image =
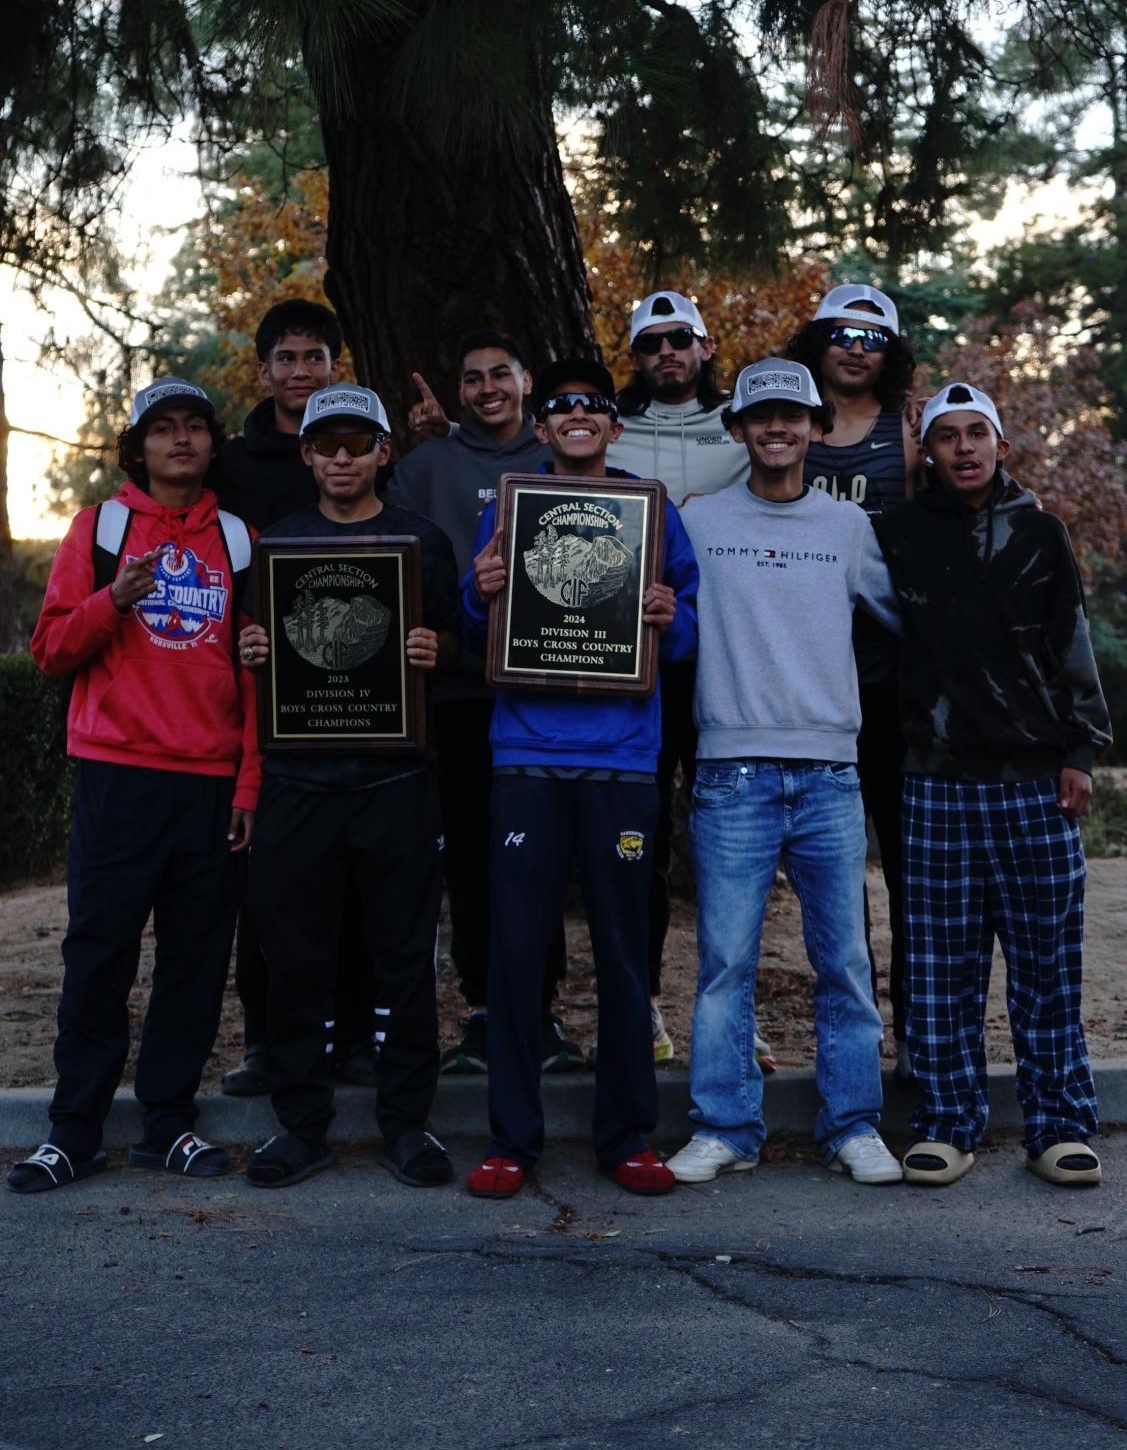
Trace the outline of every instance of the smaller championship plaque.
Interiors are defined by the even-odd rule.
[[[666,489],[659,481],[506,474],[499,480],[497,516],[506,571],[506,586],[491,604],[486,679],[495,686],[576,693],[597,691],[645,695],[653,691],[657,676],[658,630],[643,624],[642,597],[659,575],[663,558]]]
[[[370,537],[256,540],[256,617],[270,636],[270,657],[259,675],[259,736],[263,750],[391,751],[421,748],[425,742],[424,682],[421,673],[407,664],[405,635],[421,620],[420,545],[414,537]]]

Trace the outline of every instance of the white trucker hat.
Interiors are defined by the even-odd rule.
[[[995,404],[987,394],[967,384],[956,382],[946,385],[925,404],[922,416],[920,437],[923,441],[932,424],[947,414],[965,412],[977,412],[983,415],[992,423],[1000,439],[1005,436]]]
[[[820,408],[822,401],[810,372],[804,365],[788,359],[769,357],[743,369],[738,376],[730,409],[733,417],[761,402],[777,400],[796,403],[807,408]]]
[[[677,323],[690,326],[698,338],[705,339],[708,334],[699,310],[691,299],[673,291],[661,291],[649,295],[633,309],[631,321],[630,340],[632,345],[640,332],[651,325],[665,323]]]
[[[864,284],[846,284],[832,288],[822,300],[817,309],[814,320],[845,320],[862,326],[881,327],[896,335],[899,334],[898,312],[895,305],[889,297],[877,288]],[[856,305],[866,302],[872,310]]]
[[[345,385],[338,384],[314,392],[308,399],[301,427],[301,437],[316,430],[319,424],[332,418],[346,418],[367,427],[373,433],[391,434],[387,413],[380,399],[374,391],[355,384]]]

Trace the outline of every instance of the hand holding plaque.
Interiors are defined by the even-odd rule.
[[[498,489],[498,529],[490,546],[475,558],[475,585],[481,598],[491,601],[486,678],[495,686],[574,693],[603,691],[626,695],[651,693],[656,683],[658,631],[672,620],[676,599],[658,580],[664,550],[665,488],[660,482],[580,477],[506,474]]]
[[[260,538],[257,542],[257,623],[240,636],[241,657],[248,668],[260,667],[260,740],[263,750],[303,750],[374,751],[417,750],[425,743],[424,672],[434,669],[439,644],[435,633],[417,623],[421,616],[419,542],[413,538],[352,536],[349,540]]]

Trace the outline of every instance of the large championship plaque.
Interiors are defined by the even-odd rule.
[[[407,664],[405,635],[422,620],[420,545],[415,537],[370,537],[294,539],[272,538],[256,540],[256,618],[270,636],[270,658],[259,674],[259,737],[263,750],[391,751],[421,748],[425,741],[424,683],[421,672]]]
[[[653,692],[657,676],[658,629],[643,624],[642,598],[649,585],[660,577],[664,550],[665,486],[657,481],[597,479],[562,476],[506,474],[499,481],[497,515],[506,570],[506,586],[491,604],[486,677],[495,686],[576,693],[597,691],[644,695]]]

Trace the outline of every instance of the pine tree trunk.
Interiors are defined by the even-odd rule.
[[[407,409],[419,398],[411,382],[412,370],[421,373],[456,417],[456,342],[464,332],[486,326],[511,333],[526,351],[526,363],[534,370],[561,354],[596,356],[580,241],[545,100],[542,106],[543,142],[537,144],[502,134],[493,138],[490,151],[467,161],[429,153],[415,132],[382,114],[377,77],[389,60],[385,53],[376,64],[370,56],[358,58],[353,78],[362,114],[322,123],[331,179],[325,291],[338,311],[360,380],[381,393],[400,447],[404,445]]]

